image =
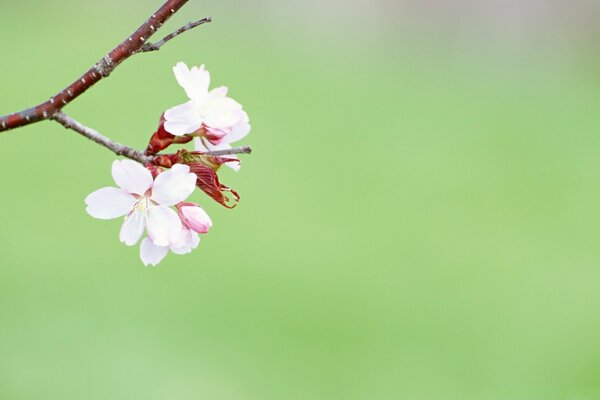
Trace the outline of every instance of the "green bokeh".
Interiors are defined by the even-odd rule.
[[[453,52],[432,42],[416,43],[392,27],[385,32],[363,25],[342,35],[300,24],[272,23],[259,11],[243,5],[193,1],[164,28],[168,31],[189,20],[212,13],[216,22],[180,37],[159,52],[134,57],[64,111],[118,141],[143,149],[162,110],[185,100],[169,69],[178,61],[208,65],[215,86],[225,84],[250,114],[253,130],[244,142],[255,149],[239,173],[224,171],[222,180],[242,193],[242,203],[234,210],[226,210],[198,192],[193,196],[211,215],[215,226],[191,256],[170,255],[156,268],[143,268],[136,249],[123,246],[118,239],[119,221],[97,221],[86,215],[83,198],[97,188],[111,184],[111,153],[55,124],[46,122],[0,135],[0,399],[257,399],[266,400],[511,399],[597,399],[600,395],[600,234],[600,83],[596,60],[589,54],[554,52],[543,57],[500,62],[484,52]],[[160,2],[44,2],[0,3],[0,115],[46,99],[77,76],[134,29]]]

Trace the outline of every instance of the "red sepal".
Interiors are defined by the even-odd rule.
[[[153,134],[145,151],[145,155],[154,155],[170,146],[170,145],[175,143],[182,144],[190,142],[194,137],[188,136],[175,136],[165,130],[164,125],[165,120],[163,114],[160,119],[159,124],[157,131]]]

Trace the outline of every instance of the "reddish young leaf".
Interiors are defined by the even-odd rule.
[[[238,204],[240,197],[236,191],[220,183],[216,171],[212,167],[200,162],[189,163],[191,172],[197,175],[196,186],[202,190],[220,204],[228,208],[233,208]]]

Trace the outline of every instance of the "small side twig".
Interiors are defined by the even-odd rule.
[[[230,149],[218,150],[203,152],[205,154],[212,156],[219,156],[237,154],[251,154],[252,150],[251,147],[247,146],[243,146],[241,147],[235,147]]]
[[[193,22],[188,23],[177,30],[166,36],[162,39],[156,42],[152,43],[147,43],[142,46],[137,52],[146,52],[157,51],[165,44],[169,41],[181,34],[198,26],[202,25],[206,23],[212,22],[212,17],[207,17],[200,20]]]

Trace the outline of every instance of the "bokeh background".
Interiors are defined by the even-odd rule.
[[[118,243],[119,221],[97,221],[85,214],[84,197],[101,186],[111,185],[111,153],[50,121],[0,134],[0,399],[121,399],[304,400],[475,399],[479,400],[598,399],[600,395],[600,59],[598,49],[600,2],[583,0],[391,1],[239,1],[193,0],[164,27],[164,34],[191,20],[212,15],[216,21],[179,37],[157,53],[135,56],[64,111],[118,141],[143,149],[162,111],[185,100],[170,71],[176,61],[208,65],[215,85],[225,85],[249,113],[254,130],[243,142],[254,147],[239,173],[224,171],[222,181],[240,191],[243,200],[237,209],[228,211],[198,192],[193,197],[212,215],[214,227],[191,256],[169,256],[157,268],[144,268],[137,250]],[[160,5],[161,1],[1,1],[0,6],[0,115],[42,102],[72,81],[131,32]]]

